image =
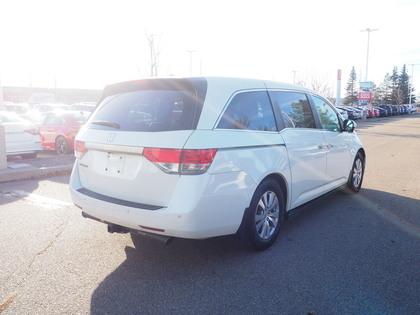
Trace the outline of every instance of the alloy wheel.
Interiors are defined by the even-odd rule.
[[[276,194],[272,191],[266,191],[261,197],[258,203],[255,215],[256,232],[261,239],[265,240],[271,237],[275,231],[279,221],[280,209],[279,205],[279,201]]]
[[[356,189],[357,188],[360,186],[362,178],[363,172],[363,163],[359,157],[355,162],[354,164],[353,171],[353,185]]]

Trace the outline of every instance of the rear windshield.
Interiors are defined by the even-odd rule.
[[[107,130],[114,129],[124,131],[159,131],[188,130],[194,128],[194,118],[196,107],[196,99],[195,95],[192,91],[174,90],[142,90],[118,94],[106,97],[100,105],[98,109],[89,120],[89,128]]]
[[[82,122],[86,121],[89,115],[87,113],[86,115],[82,113],[73,113],[69,115],[74,119],[74,120],[78,122]]]

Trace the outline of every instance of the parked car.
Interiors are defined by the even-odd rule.
[[[370,107],[354,107],[357,109],[363,112],[365,109],[366,111],[366,116],[367,118],[371,118],[375,117],[374,112]]]
[[[26,104],[17,103],[5,102],[4,105],[7,111],[11,111],[21,116],[22,115],[26,115],[29,110],[29,106]]]
[[[395,115],[401,115],[401,108],[397,105],[392,105],[392,107],[394,111]]]
[[[100,104],[80,130],[75,141],[76,160],[69,183],[72,200],[81,209],[84,217],[94,219],[107,224],[109,232],[132,232],[166,239],[172,237],[199,239],[238,233],[257,250],[267,249],[275,241],[281,229],[283,220],[305,204],[343,185],[356,192],[361,188],[365,165],[365,151],[354,129],[355,123],[350,120],[343,121],[333,105],[315,92],[293,85],[258,80],[225,78],[174,78],[170,79],[151,79],[120,83],[106,87]]]
[[[346,111],[348,116],[348,119],[354,120],[359,119],[361,118],[359,114],[354,110],[353,110],[346,106],[340,107],[342,106],[336,108]]]
[[[343,120],[349,119],[347,111],[344,110],[337,107],[336,106],[336,110],[340,113],[343,118]]]
[[[391,105],[386,105],[382,104],[384,105],[379,105],[379,107],[385,109],[387,112],[387,116],[392,116],[393,114],[393,110]]]
[[[378,111],[378,116],[381,117],[386,117],[388,116],[388,112],[387,109],[380,107],[375,107],[374,110],[377,111]]]
[[[68,110],[69,110],[69,106],[64,104],[56,103],[38,103],[40,104],[36,104],[33,106],[33,110],[36,110],[40,112],[45,112],[63,110],[61,111]]]
[[[410,104],[412,105],[408,105],[410,110],[411,110],[411,114],[412,113],[417,111],[417,108],[415,104]]]
[[[78,102],[80,103],[75,103],[71,105],[70,106],[70,110],[84,111],[87,112],[91,113],[95,109],[96,103],[92,102]]]
[[[348,106],[349,108],[350,109],[354,111],[355,113],[356,119],[362,119],[363,115],[363,111],[355,107],[352,107]]]
[[[0,111],[0,123],[4,126],[6,154],[7,156],[18,155],[25,159],[28,158],[36,158],[37,154],[41,151],[41,138],[35,125],[25,120],[15,113],[7,111]]]
[[[40,115],[35,123],[38,127],[42,141],[42,147],[45,149],[55,150],[58,155],[64,155],[73,152],[74,146],[74,139],[81,125],[87,118],[89,114],[80,113],[79,111],[64,111],[62,112],[47,112]]]

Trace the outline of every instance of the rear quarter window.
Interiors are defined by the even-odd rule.
[[[218,129],[239,129],[248,130],[271,131],[277,131],[276,124],[270,100],[267,93],[262,91],[257,91],[253,92],[245,92],[235,95],[231,102],[230,102],[219,123],[217,126]]]

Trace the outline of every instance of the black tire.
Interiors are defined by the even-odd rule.
[[[58,155],[62,156],[67,154],[70,153],[70,149],[68,144],[65,138],[61,136],[58,136],[55,142],[55,150]]]
[[[21,157],[23,159],[34,159],[36,158],[38,153],[36,152],[32,153],[22,154]]]
[[[352,168],[350,172],[349,177],[347,184],[347,186],[352,192],[357,193],[360,191],[362,185],[365,167],[365,160],[361,152],[358,152],[353,163]]]
[[[284,201],[281,189],[279,185],[275,180],[268,178],[261,182],[261,184],[256,189],[245,217],[245,238],[256,250],[261,251],[270,247],[276,240],[279,234],[282,223],[284,219]]]

